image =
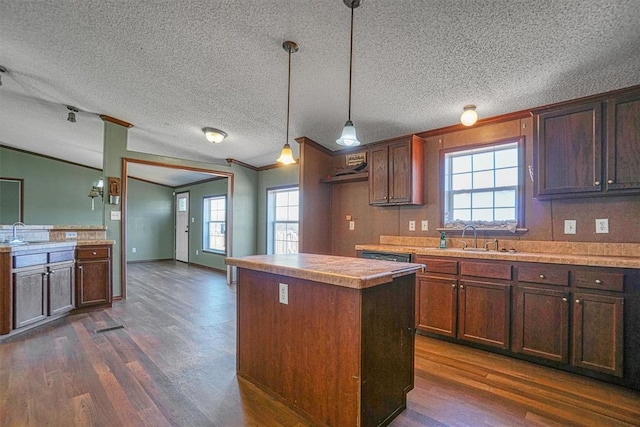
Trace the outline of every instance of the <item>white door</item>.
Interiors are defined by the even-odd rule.
[[[176,261],[189,262],[189,213],[189,192],[184,192],[182,193],[177,193],[175,207],[176,205],[175,244]]]

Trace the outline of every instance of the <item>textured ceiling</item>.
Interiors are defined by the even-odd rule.
[[[0,144],[102,168],[102,122],[96,114],[105,114],[134,124],[129,133],[129,150],[220,164],[228,157],[256,166],[273,164],[285,139],[287,72],[287,53],[280,47],[284,40],[296,41],[301,49],[292,56],[291,137],[306,136],[334,151],[347,115],[350,10],[339,0],[182,1],[72,0],[0,0],[0,64],[6,68],[0,89]],[[640,0],[541,1],[487,0],[367,0],[355,10],[352,118],[363,143],[456,124],[464,104],[476,103],[480,117],[488,117],[640,84]],[[230,134],[221,144],[208,144],[200,129],[206,126],[219,128]],[[75,125],[66,121],[68,104],[80,108]],[[290,142],[297,154],[297,143]]]

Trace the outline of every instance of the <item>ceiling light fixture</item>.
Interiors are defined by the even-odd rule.
[[[80,111],[75,107],[71,106],[67,106],[67,108],[69,111],[68,115],[67,120],[72,123],[76,123],[76,118],[75,113],[77,113]]]
[[[465,126],[470,126],[474,125],[477,121],[478,117],[476,110],[476,106],[471,104],[463,107],[463,112],[460,119],[462,124]]]
[[[287,108],[286,133],[285,143],[282,149],[280,156],[276,161],[285,165],[292,164],[296,162],[293,156],[292,150],[289,141],[289,132],[290,110],[291,65],[291,54],[298,51],[298,45],[292,41],[285,41],[282,45],[283,49],[288,53],[288,75]]]
[[[221,142],[228,136],[227,133],[218,129],[207,127],[206,127],[202,129],[202,130],[207,140],[212,143],[219,143]]]
[[[351,105],[352,71],[353,43],[353,31],[354,9],[360,6],[364,0],[343,0],[344,4],[351,9],[351,18],[350,41],[350,52],[349,75],[349,87],[348,110],[348,119],[345,124],[340,138],[336,140],[336,143],[343,146],[356,146],[360,145],[360,141],[356,138],[356,130],[351,119]]]
[[[4,73],[8,72],[7,71],[6,67],[0,66],[0,73]],[[0,86],[2,86],[2,83],[1,74],[0,75]]]

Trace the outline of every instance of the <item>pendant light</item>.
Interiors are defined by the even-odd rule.
[[[288,82],[287,105],[286,137],[284,146],[283,146],[280,157],[276,161],[286,165],[297,163],[293,157],[292,149],[289,143],[289,131],[290,109],[291,64],[291,54],[298,51],[298,45],[292,41],[285,41],[282,45],[283,49],[288,53]]]
[[[351,18],[350,41],[350,52],[349,75],[349,87],[348,110],[348,119],[345,124],[340,138],[336,140],[336,143],[343,146],[356,146],[360,145],[360,141],[357,139],[356,130],[350,117],[351,109],[351,98],[352,76],[353,39],[353,31],[354,9],[360,6],[364,0],[343,0],[344,4],[351,9]]]

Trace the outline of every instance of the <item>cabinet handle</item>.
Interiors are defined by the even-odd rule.
[[[602,280],[598,279],[597,280],[596,278],[595,283],[599,285],[602,284]]]
[[[43,272],[42,275],[44,277],[46,277],[50,274],[47,272]]]
[[[540,274],[539,277],[540,279],[544,279],[545,277],[545,275],[544,274]]]
[[[98,254],[94,251],[93,253],[92,251],[92,255],[96,255]]]
[[[79,265],[78,268],[80,270],[82,270],[83,266],[81,265]]]
[[[562,300],[563,302],[567,302],[567,298],[563,297]]]
[[[456,284],[452,284],[452,288],[456,288]]]
[[[600,185],[600,181],[595,181],[594,184],[595,186],[599,186]]]
[[[613,184],[614,182],[614,180],[610,179],[606,182],[609,184]]]
[[[581,301],[578,299],[576,299],[575,302],[576,304],[580,304]]]
[[[55,270],[51,270],[50,269],[49,274],[54,274],[55,272]]]
[[[460,289],[464,289],[464,285],[460,285]]]

